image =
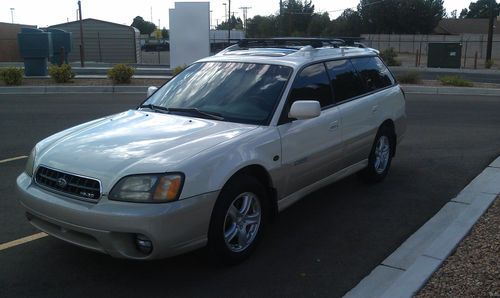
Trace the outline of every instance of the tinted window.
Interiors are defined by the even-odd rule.
[[[352,63],[360,75],[367,92],[373,91],[379,89],[387,87],[395,83],[393,78],[388,69],[378,57],[368,57],[366,58],[362,58],[352,59]]]
[[[288,79],[293,70],[289,67],[274,65],[243,63],[208,62],[194,64],[176,76],[147,100],[144,104],[151,104],[171,108],[193,108],[206,112],[222,116],[226,121],[265,125],[271,117]]]
[[[360,95],[364,93],[364,88],[354,68],[349,60],[341,60],[337,61],[331,61],[326,63],[327,68],[331,81],[335,102],[343,101]]]
[[[329,79],[323,63],[321,63],[305,67],[296,78],[292,87],[288,101],[289,107],[295,100],[316,100],[320,102],[321,108],[333,104],[331,93],[331,89],[329,83]]]

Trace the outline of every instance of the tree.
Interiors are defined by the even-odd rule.
[[[494,12],[497,16],[500,10],[500,4],[498,3],[494,0],[479,0],[476,2],[471,2],[469,6],[469,9],[464,8],[460,14],[460,18],[489,18],[490,16],[490,9],[491,5],[494,5]]]
[[[362,22],[360,13],[354,10],[350,9],[346,9],[338,18],[330,22],[329,26],[324,30],[322,35],[330,37],[349,36],[359,36],[362,32]]]
[[[230,25],[232,31],[232,29],[240,30],[243,30],[243,22],[241,18],[235,18],[234,14],[230,19],[230,23],[229,23],[226,21],[223,22],[216,27],[217,30],[228,30]]]
[[[303,36],[307,34],[307,31],[313,15],[314,13],[314,6],[311,1],[312,0],[302,2],[301,0],[287,0],[283,2],[282,15],[278,16],[278,23],[279,31],[282,35],[287,36]]]
[[[136,16],[133,20],[131,26],[136,28],[141,32],[139,33],[149,35],[156,30],[156,26],[154,23],[146,21],[140,16]]]
[[[446,14],[443,5],[443,0],[387,0],[382,2],[378,0],[361,0],[358,6],[358,12],[360,13],[363,26],[363,31],[367,33],[385,33],[389,34],[393,33],[400,34],[426,34],[432,32],[439,22]]]
[[[315,37],[321,36],[323,32],[329,25],[331,21],[330,20],[328,13],[324,12],[326,13],[320,14],[316,13],[312,15],[311,20],[309,23],[306,36]]]
[[[167,30],[164,26],[161,31],[162,37],[164,39],[169,39],[169,30]]]
[[[262,16],[259,15],[247,20],[246,36],[250,38],[261,38],[276,37],[280,35],[278,31],[278,17],[273,15],[267,16]]]
[[[457,19],[458,17],[458,12],[457,10],[453,10],[453,12],[452,10],[449,17],[453,19]]]

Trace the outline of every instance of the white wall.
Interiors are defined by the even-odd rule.
[[[175,2],[175,8],[169,10],[170,44],[170,64],[171,68],[188,65],[199,59],[209,56],[210,52],[209,35],[209,27],[210,23],[209,16],[209,2]]]

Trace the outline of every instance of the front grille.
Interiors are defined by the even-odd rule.
[[[54,170],[40,165],[36,173],[35,179],[36,183],[48,189],[67,194],[89,201],[97,202],[100,197],[100,182],[94,179],[74,175]]]

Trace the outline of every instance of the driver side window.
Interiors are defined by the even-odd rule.
[[[286,105],[281,116],[281,124],[289,121],[288,112],[294,101],[301,100],[318,100],[322,108],[333,105],[332,91],[331,90],[329,79],[324,63],[318,63],[306,67],[296,76],[289,94]]]
[[[294,82],[288,99],[290,107],[295,100],[315,100],[319,101],[322,108],[333,104],[331,91],[328,74],[327,76],[325,65],[322,62],[317,64],[311,65],[305,68],[299,73]]]

